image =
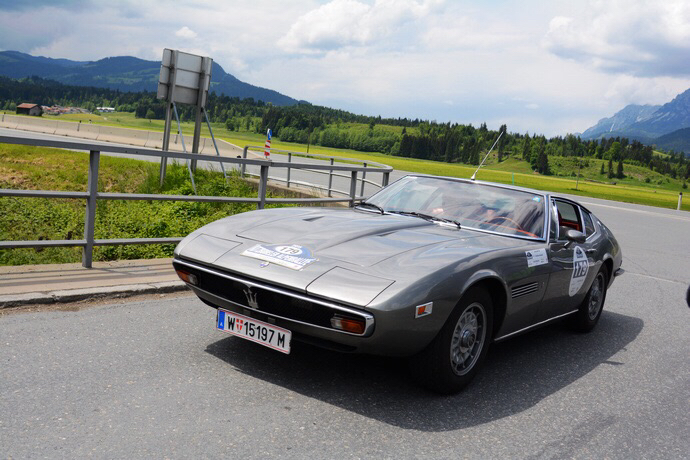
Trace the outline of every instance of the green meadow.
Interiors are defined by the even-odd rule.
[[[609,179],[606,174],[601,174],[603,160],[588,158],[582,160],[576,157],[548,157],[553,175],[544,176],[533,172],[528,162],[510,155],[499,163],[493,152],[478,175],[478,179],[515,185],[537,189],[673,209],[677,207],[679,192],[685,191],[683,182],[639,166],[625,164],[625,179]],[[377,153],[372,153],[285,142],[273,137],[272,148],[315,154],[328,155],[387,164],[398,170],[455,177],[469,178],[475,170],[476,166],[399,157]],[[116,112],[98,115],[88,114],[61,115],[57,120],[99,124],[110,126],[156,131],[163,131],[165,121],[136,118],[133,113]],[[245,145],[263,146],[265,135],[249,131],[230,131],[221,123],[212,123],[212,129],[215,136],[241,147]],[[360,132],[367,130],[369,125],[358,123],[343,123],[339,127]],[[191,136],[194,123],[181,122],[182,133]],[[398,133],[402,131],[401,127],[377,125],[375,129],[383,129]],[[690,212],[690,196],[683,201],[682,209]],[[202,136],[210,136],[205,123],[202,129]],[[177,128],[173,119],[173,130]]]

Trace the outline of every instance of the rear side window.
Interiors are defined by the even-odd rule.
[[[584,221],[585,233],[588,237],[593,234],[595,233],[595,228],[591,217],[589,213],[583,210],[583,213],[582,213]]]
[[[580,217],[579,208],[570,203],[556,200],[556,205],[558,218],[559,232],[559,236],[561,239],[568,229],[572,229],[583,232],[583,226]]]

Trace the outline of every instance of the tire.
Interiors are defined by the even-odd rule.
[[[435,392],[443,394],[453,394],[459,392],[472,380],[484,361],[493,335],[493,307],[491,298],[484,288],[476,287],[468,290],[456,307],[434,340],[419,354],[412,359],[412,367],[415,377],[421,385]]]
[[[573,317],[571,325],[574,330],[585,333],[593,330],[598,322],[604,307],[608,283],[608,271],[606,267],[602,266],[585,297],[577,312]]]

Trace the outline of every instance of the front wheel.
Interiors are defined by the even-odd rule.
[[[589,332],[594,329],[602,313],[605,300],[608,283],[608,271],[604,265],[595,278],[586,296],[572,320],[571,324],[574,330],[581,332]]]
[[[491,298],[484,289],[478,287],[471,289],[465,294],[436,337],[427,348],[412,360],[416,377],[422,385],[434,391],[444,394],[450,394],[458,392],[470,382],[480,367],[487,353],[492,336],[493,310]]]

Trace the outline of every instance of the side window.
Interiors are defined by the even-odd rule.
[[[551,218],[549,232],[549,238],[551,241],[555,241],[557,236],[558,219],[557,218],[555,208],[555,202],[552,201],[552,207],[549,208],[552,217]]]
[[[563,238],[564,233],[569,229],[573,229],[582,232],[583,230],[583,226],[580,217],[579,209],[573,204],[556,200],[556,204],[559,229],[559,238]]]
[[[583,210],[582,213],[584,221],[585,232],[588,237],[594,233],[595,233],[595,228],[591,217],[589,213]]]

